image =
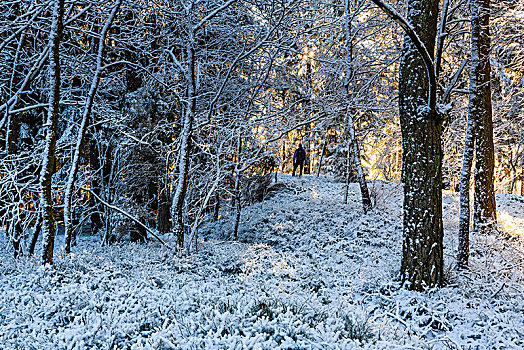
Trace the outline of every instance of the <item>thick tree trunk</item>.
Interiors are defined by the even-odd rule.
[[[45,147],[42,157],[42,167],[40,177],[40,207],[42,211],[42,217],[43,249],[42,260],[44,264],[53,264],[53,257],[55,233],[55,221],[53,217],[52,176],[55,170],[55,155],[57,135],[57,127],[59,114],[60,100],[60,85],[61,81],[60,72],[60,46],[63,30],[64,0],[56,0],[53,13],[53,20],[49,38],[50,52],[50,62],[49,66],[50,78],[50,91],[48,113],[46,123],[47,130],[46,131]]]
[[[464,268],[468,265],[469,255],[469,243],[470,221],[471,216],[470,211],[470,188],[471,170],[473,161],[474,151],[475,118],[476,117],[471,114],[468,118],[467,126],[464,149],[463,162],[460,180],[460,203],[459,226],[458,239],[459,237],[458,247],[457,264],[458,268]]]
[[[491,42],[489,30],[490,6],[490,0],[471,0],[471,37],[472,61],[470,75],[470,91],[469,114],[475,117],[476,121],[475,143],[476,149],[474,206],[474,228],[479,231],[495,229],[496,223],[496,206],[494,188],[494,151],[491,97],[490,74],[491,69],[489,59]]]
[[[22,231],[22,228],[20,214],[19,210],[15,210],[17,211],[17,215],[14,215],[12,224],[13,226],[13,230],[12,237],[13,241],[14,255],[13,255],[15,259],[22,255],[22,248],[20,243]]]
[[[71,247],[71,240],[73,233],[73,227],[71,217],[72,200],[74,184],[78,170],[81,149],[86,131],[88,120],[91,114],[103,67],[103,54],[106,35],[110,27],[123,0],[119,0],[111,12],[107,21],[103,28],[100,37],[95,72],[91,84],[83,114],[81,123],[77,138],[65,193],[64,204],[65,243],[65,249],[66,253],[70,253]]]
[[[443,234],[442,211],[442,173],[441,122],[436,113],[432,89],[428,77],[431,70],[423,60],[421,55],[411,38],[405,35],[400,66],[400,79],[399,104],[402,135],[404,192],[403,217],[403,234],[404,238],[401,271],[402,282],[409,289],[422,290],[428,287],[443,285]],[[439,0],[409,0],[408,5],[408,21],[412,26],[432,58],[436,36]]]

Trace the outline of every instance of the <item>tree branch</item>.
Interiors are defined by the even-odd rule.
[[[88,191],[91,194],[101,203],[107,207],[116,211],[122,214],[132,220],[136,223],[141,226],[145,229],[162,244],[162,245],[170,250],[172,250],[172,248],[164,241],[152,230],[140,221],[133,216],[122,209],[119,208],[108,203],[101,198],[94,192],[88,188],[82,187],[82,190]]]
[[[428,106],[430,110],[434,110],[436,106],[436,81],[435,70],[433,60],[426,47],[417,34],[415,30],[403,16],[391,6],[381,0],[370,0],[381,9],[402,28],[413,44],[421,56],[426,68],[429,84],[429,93]]]

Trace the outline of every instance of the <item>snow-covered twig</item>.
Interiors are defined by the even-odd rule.
[[[82,187],[82,190],[84,190],[88,192],[94,196],[99,202],[110,209],[114,210],[122,214],[132,220],[136,223],[141,226],[145,229],[165,247],[170,250],[172,250],[172,248],[164,241],[152,230],[136,218],[122,209],[116,206],[110,204],[105,201],[89,188]]]

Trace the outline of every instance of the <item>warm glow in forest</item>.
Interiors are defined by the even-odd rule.
[[[524,349],[524,5],[522,1],[456,0],[256,0],[139,0],[9,0],[0,2],[0,349]]]

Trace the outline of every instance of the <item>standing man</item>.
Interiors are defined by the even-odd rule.
[[[293,171],[292,175],[295,176],[296,171],[297,167],[300,167],[300,176],[302,176],[303,171],[303,167],[306,160],[306,153],[304,149],[301,144],[299,144],[298,149],[295,151],[293,159]]]

